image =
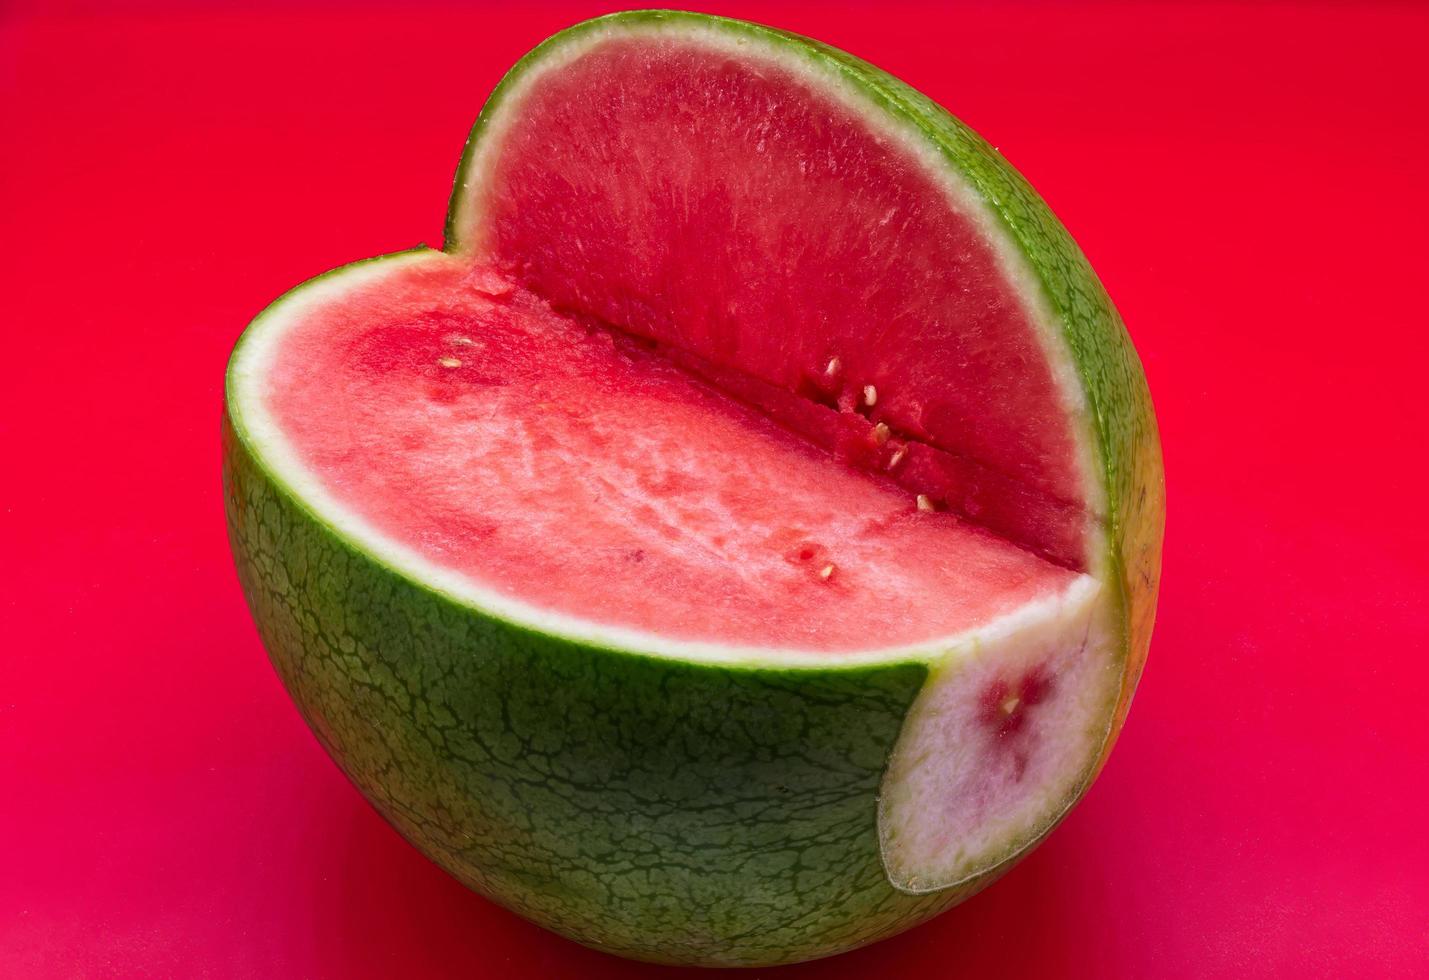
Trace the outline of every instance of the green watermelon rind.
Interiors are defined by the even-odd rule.
[[[882,863],[876,802],[884,770],[930,667],[917,659],[848,665],[822,661],[807,667],[692,662],[574,641],[495,616],[405,573],[338,529],[268,466],[236,407],[231,369],[223,434],[226,513],[240,578],[274,666],[321,743],[382,814],[427,855],[481,894],[587,945],[645,960],[759,966],[830,955],[901,931],[961,900],[1000,876],[1034,841],[1013,842],[1005,859],[970,880],[934,893],[912,895],[891,886]],[[767,41],[805,58],[836,65],[890,112],[913,122],[986,197],[1020,244],[1060,318],[1093,411],[1108,490],[1108,538],[1125,634],[1122,697],[1106,748],[1125,711],[1149,638],[1160,543],[1160,459],[1145,381],[1118,316],[1074,243],[1027,185],[990,147],[919,94],[867,64],[806,39],[742,22],[675,12],[639,11],[585,22],[546,41],[514,67],[488,101],[466,147],[449,217],[447,249],[461,250],[457,229],[464,174],[482,132],[515,79],[560,45],[602,25],[712,27]],[[255,327],[316,284],[336,283],[361,263],[331,271],[287,293],[254,321]],[[422,259],[400,253],[367,262]]]

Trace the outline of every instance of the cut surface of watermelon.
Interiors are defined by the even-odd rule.
[[[482,267],[432,253],[385,269],[269,336],[261,408],[300,464],[344,510],[472,586],[539,609],[681,641],[826,652],[909,646],[957,635],[1066,589],[1076,576],[952,514],[919,509],[917,498],[886,475],[849,466],[624,335],[580,324]]]
[[[666,962],[759,965],[823,956],[902,930],[985,886],[1049,831],[1091,782],[1124,715],[1149,638],[1163,519],[1159,448],[1143,379],[1118,316],[1067,234],[1005,160],[922,96],[843,52],[756,25],[678,12],[634,12],[583,23],[539,46],[502,81],[472,131],[450,206],[445,251],[416,250],[339,268],[288,293],[252,323],[230,361],[225,444],[230,529],[241,577],[274,663],[324,745],[391,822],[460,880],[546,925],[599,948]]]
[[[545,63],[508,105],[498,139],[479,144],[455,204],[452,227],[464,252],[484,257],[554,303],[748,376],[781,420],[853,461],[887,467],[900,447],[908,449],[892,469],[914,490],[1068,567],[1085,568],[1088,488],[1084,401],[1069,363],[1014,254],[1000,245],[971,189],[925,159],[928,150],[862,107],[849,105],[830,81],[786,60],[761,59],[747,44],[713,35],[652,45],[646,37],[609,35]],[[867,427],[881,422],[895,438],[880,450],[867,447]]]

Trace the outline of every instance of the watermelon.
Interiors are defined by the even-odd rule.
[[[229,361],[223,437],[227,519],[240,579],[272,663],[319,741],[378,810],[425,854],[476,891],[571,939],[625,956],[671,963],[762,966],[829,955],[902,931],[984,888],[1050,832],[1096,776],[1121,726],[1148,647],[1159,571],[1164,499],[1158,436],[1142,370],[1115,309],[1071,238],[1025,181],[986,143],[927,98],[859,59],[802,37],[735,20],[665,11],[615,14],[573,26],[537,47],[510,71],[483,108],[460,162],[443,251],[419,248],[339,268],[288,292],[251,323]]]

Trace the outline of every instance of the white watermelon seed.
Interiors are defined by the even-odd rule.
[[[444,356],[438,359],[438,363],[442,366],[446,368],[452,369],[460,367],[462,363],[458,358],[450,356]]]
[[[871,407],[875,405],[877,398],[877,392],[874,385],[870,384],[864,386],[863,391],[864,402],[867,406]]]

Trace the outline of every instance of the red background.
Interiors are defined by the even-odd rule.
[[[1165,438],[1170,504],[1163,595],[1151,660],[1121,745],[1090,795],[1046,845],[992,890],[927,926],[875,947],[779,975],[1382,976],[1429,973],[1429,846],[1426,842],[1429,525],[1426,521],[1425,237],[1429,232],[1429,10],[1407,6],[1004,6],[865,8],[729,3],[721,8],[845,46],[911,81],[982,131],[1037,185],[1082,243],[1123,312],[1146,362]],[[608,8],[595,4],[488,10],[457,3],[409,8],[270,4],[227,10],[167,5],[0,9],[0,789],[0,974],[7,976],[662,976],[554,937],[463,890],[387,828],[318,749],[268,667],[239,592],[224,540],[217,444],[222,365],[245,321],[287,286],[345,261],[439,239],[446,194],[467,126],[503,69],[550,31]]]

